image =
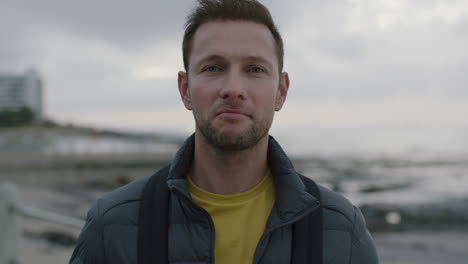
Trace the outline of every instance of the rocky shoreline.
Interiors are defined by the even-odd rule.
[[[25,163],[9,162],[8,159],[17,159],[12,155],[0,161],[1,181],[13,181],[20,184],[31,184],[67,190],[74,193],[76,189],[96,189],[107,191],[125,184],[140,177],[150,176],[161,167],[169,163],[173,153],[161,154],[144,154],[110,155],[64,156],[57,157],[51,156],[32,157],[20,159]],[[358,204],[366,218],[369,229],[376,232],[424,230],[442,229],[447,230],[468,230],[468,196],[457,196],[440,199],[432,199],[428,197],[425,202],[416,202],[409,200],[407,202],[387,200],[383,202],[379,200],[375,201],[366,197],[370,195],[376,197],[388,195],[396,189],[386,183],[376,186],[371,193],[364,188],[352,193],[343,192],[345,196],[349,198],[355,203],[357,198]],[[321,183],[330,186],[332,181],[326,181],[319,179]],[[352,182],[352,178],[348,176],[347,181]],[[359,184],[359,178],[352,183]],[[414,192],[410,188],[407,193]]]
[[[468,243],[468,232],[462,229],[456,230],[449,228],[441,228],[437,229],[426,229],[417,231],[409,229],[396,231],[392,229],[382,229],[386,232],[372,232],[377,245],[381,264],[398,264],[409,263],[414,264],[461,263],[468,258],[468,253],[465,248]],[[22,257],[23,263],[51,264],[56,263],[67,263],[73,249],[74,241],[79,234],[79,230],[48,223],[40,220],[23,218],[21,225],[23,229],[22,248]],[[94,200],[107,191],[107,189],[94,188],[78,186],[64,188],[59,186],[39,186],[28,184],[20,184],[19,187],[22,203],[39,208],[63,214],[83,218]]]
[[[450,230],[468,233],[468,199],[450,199],[452,200],[442,201],[438,203],[432,203],[412,205],[390,204],[372,204],[360,206],[366,220],[369,229],[376,232],[386,232],[419,231],[432,231],[441,230],[448,231]]]
[[[293,162],[299,171],[328,187],[343,194],[360,207],[377,244],[382,264],[423,263],[462,263],[468,259],[468,252],[465,248],[468,243],[468,155],[436,156],[387,156],[383,157],[370,155],[332,156],[317,155],[293,158]],[[13,181],[19,186],[21,200],[25,205],[83,219],[93,202],[104,193],[138,178],[151,175],[170,160],[177,149],[178,144],[159,142],[146,138],[121,135],[96,135],[93,131],[45,130],[35,131],[27,128],[26,133],[15,137],[16,131],[0,131],[0,147],[22,143],[20,148],[6,151],[0,148],[0,181]],[[22,251],[23,263],[67,263],[79,231],[33,219],[24,218],[21,222],[23,233]],[[81,142],[87,147],[81,149]]]

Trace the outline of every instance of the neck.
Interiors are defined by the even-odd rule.
[[[268,168],[267,161],[268,135],[266,135],[252,148],[240,151],[228,152],[224,152],[214,148],[208,144],[200,133],[195,133],[195,143],[194,156],[191,170],[189,176],[197,186],[209,192],[226,195],[244,192],[252,188],[260,182],[266,174]]]

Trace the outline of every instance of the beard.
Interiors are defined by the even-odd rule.
[[[242,133],[236,134],[231,131],[221,131],[221,129],[214,127],[209,120],[204,120],[197,116],[194,111],[194,116],[197,127],[209,145],[216,149],[226,152],[235,152],[250,149],[257,145],[260,140],[268,133],[272,123],[274,113],[270,116],[263,119],[255,121],[249,126]]]

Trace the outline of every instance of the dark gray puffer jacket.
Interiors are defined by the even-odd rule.
[[[76,264],[137,264],[138,218],[141,195],[148,178],[143,178],[107,194],[96,202],[89,212],[87,221],[69,263]],[[170,191],[170,213],[168,237],[169,263],[188,264],[214,263],[215,230],[210,216],[191,199],[185,178],[193,157],[194,136],[186,141],[173,160],[171,164],[167,181]],[[292,224],[319,207],[319,201],[304,190],[304,184],[294,169],[290,161],[277,142],[270,136],[268,151],[268,161],[275,183],[277,199],[268,221],[266,229],[257,247],[252,263],[279,264],[290,263],[292,238]],[[343,197],[325,188],[320,186],[323,215],[323,262],[327,264],[374,264],[378,262],[375,246],[360,210]]]

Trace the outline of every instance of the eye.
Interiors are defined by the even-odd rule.
[[[264,69],[258,66],[251,66],[249,69],[250,72],[255,73],[260,73],[264,72]]]
[[[209,66],[205,68],[205,71],[210,72],[217,72],[222,70],[217,66]]]

